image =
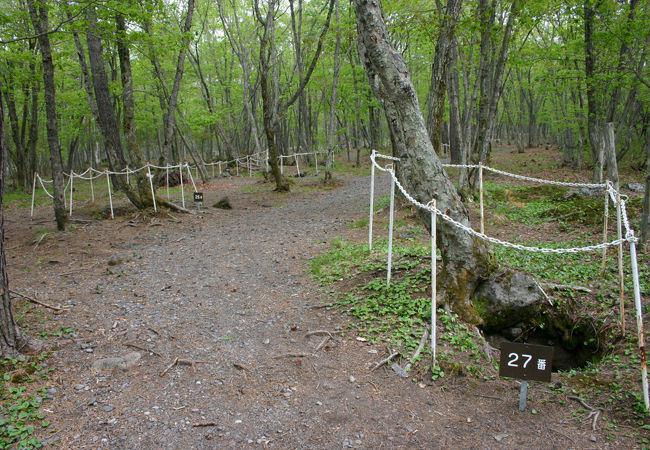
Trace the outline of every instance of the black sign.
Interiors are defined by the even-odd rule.
[[[203,202],[203,193],[201,192],[194,192],[193,194],[194,202],[198,203]]]
[[[551,381],[551,375],[553,351],[554,347],[519,343],[505,342],[501,344],[501,354],[499,375],[525,380]]]

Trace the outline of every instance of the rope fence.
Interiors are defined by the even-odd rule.
[[[387,265],[387,284],[390,284],[392,260],[392,250],[394,203],[395,186],[399,190],[409,203],[430,213],[432,222],[431,230],[432,290],[432,331],[431,342],[433,362],[432,367],[435,367],[436,326],[434,309],[436,309],[435,284],[436,268],[435,219],[439,217],[453,226],[486,242],[528,252],[562,254],[599,251],[605,252],[608,247],[619,247],[619,276],[623,286],[622,250],[624,242],[629,244],[633,279],[638,341],[641,364],[643,396],[646,409],[650,411],[650,403],[644,345],[643,313],[642,309],[636,245],[638,241],[630,225],[626,207],[627,197],[620,194],[610,181],[602,184],[572,183],[541,179],[514,174],[482,165],[461,165],[443,164],[442,167],[458,167],[475,168],[479,170],[480,208],[480,231],[475,230],[437,209],[435,199],[425,204],[411,196],[396,177],[394,165],[399,162],[399,158],[381,154],[373,150],[370,157],[371,161],[369,238],[369,250],[372,250],[373,215],[375,170],[389,174],[391,178]],[[483,184],[483,170],[526,181],[568,187],[581,187],[602,189],[605,193],[605,221],[610,200],[616,208],[618,225],[617,238],[607,242],[607,228],[604,226],[603,242],[580,247],[566,248],[553,248],[523,245],[506,241],[486,235],[484,229]],[[383,168],[376,160],[382,159],[392,161]],[[625,311],[621,305],[621,315]],[[625,321],[621,316],[622,327]]]
[[[195,193],[197,191],[195,180],[198,175],[199,167],[186,164],[160,166],[148,163],[138,169],[132,169],[127,166],[121,171],[98,170],[90,167],[83,172],[78,174],[73,171],[69,174],[63,173],[67,180],[64,190],[64,207],[68,208],[70,217],[73,213],[74,178],[90,182],[91,198],[95,202],[95,191],[94,180],[105,176],[111,214],[111,218],[114,218],[113,200],[113,193],[110,186],[110,175],[126,176],[126,184],[130,184],[130,175],[146,170],[152,195],[154,210],[157,211],[157,206],[155,198],[155,188],[153,178],[152,169],[165,170],[166,175],[166,196],[170,201],[169,178],[170,170],[178,170],[181,192],[181,204],[185,209],[185,185],[182,172],[186,171]],[[269,170],[268,151],[256,153],[228,161],[220,161],[203,164],[211,167],[212,177],[215,178],[215,165],[218,169],[218,175],[222,176],[223,172],[222,165],[227,166],[235,164],[236,176],[240,176],[240,165],[248,172],[248,176],[252,177],[254,171]],[[53,184],[53,180],[43,180],[39,174],[35,173],[33,184],[30,216],[34,216],[34,210],[37,182],[48,197],[55,198],[45,184]],[[283,159],[294,158],[298,176],[302,175],[299,164],[299,157],[313,155],[315,159],[316,169],[318,175],[318,153],[325,153],[321,151],[297,153],[289,155],[280,155],[278,158],[283,175]],[[194,169],[194,176],[191,174]]]

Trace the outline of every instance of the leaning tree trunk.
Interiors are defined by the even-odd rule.
[[[399,178],[407,191],[423,204],[435,198],[439,209],[466,226],[470,225],[467,211],[442,167],[429,138],[416,93],[410,78],[407,67],[400,53],[392,46],[389,34],[383,20],[379,0],[354,0],[358,37],[358,50],[372,88],[376,96],[381,99],[391,132],[394,154],[401,159],[397,164]],[[475,311],[471,300],[477,288],[485,280],[490,279],[489,283],[498,284],[497,277],[490,277],[496,270],[490,260],[491,251],[487,243],[445,221],[439,220],[438,244],[442,254],[444,269],[438,280],[440,286],[444,286],[446,301],[466,320],[476,323],[483,323],[482,319]],[[507,277],[509,282],[515,283],[531,281],[525,277]],[[420,211],[424,222],[428,226],[430,221],[428,212]]]

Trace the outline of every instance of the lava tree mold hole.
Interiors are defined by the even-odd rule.
[[[502,342],[507,341],[550,346],[554,347],[553,356],[553,371],[566,371],[583,368],[588,364],[598,362],[603,357],[610,346],[605,342],[606,336],[611,336],[609,332],[616,324],[597,320],[592,317],[584,315],[574,315],[565,311],[559,311],[550,307],[545,308],[542,312],[529,320],[510,327],[498,330],[490,329],[484,329],[488,342],[496,348],[500,349]]]

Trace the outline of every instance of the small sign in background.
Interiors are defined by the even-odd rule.
[[[194,192],[193,194],[194,202],[200,203],[198,202],[203,202],[203,193],[201,192]]]

